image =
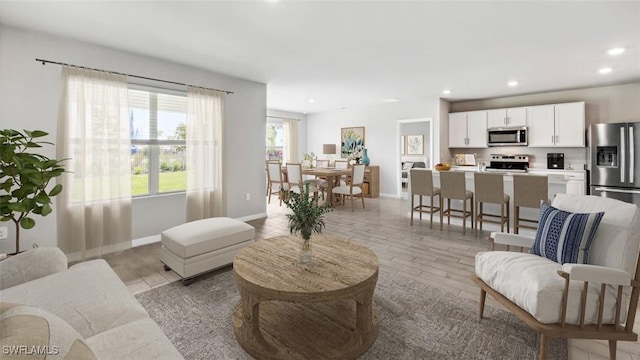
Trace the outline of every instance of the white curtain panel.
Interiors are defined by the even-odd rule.
[[[222,136],[224,120],[224,109],[226,94],[222,92],[193,87],[188,87],[187,96],[187,121],[186,138],[187,160],[187,187],[186,191],[187,199],[187,221],[193,221],[223,215],[222,176],[223,167],[222,160]]]
[[[67,254],[78,253],[84,258],[131,247],[132,229],[131,186],[131,148],[127,80],[126,76],[75,68],[62,67],[62,91],[59,113],[56,153],[58,159],[68,159],[64,162],[67,172],[59,178],[64,188],[62,195],[57,198],[57,214],[58,244]]]
[[[283,119],[284,139],[283,159],[285,163],[298,163],[298,120],[294,119]]]

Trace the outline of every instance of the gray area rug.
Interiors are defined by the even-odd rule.
[[[459,298],[438,289],[392,274],[380,273],[374,299],[380,314],[379,334],[375,343],[360,359],[432,359],[443,360],[452,359],[537,359],[539,336],[509,312],[486,306],[485,319],[478,319],[478,304],[470,300]],[[237,343],[233,332],[232,317],[234,307],[240,298],[232,275],[233,270],[229,267],[197,278],[192,285],[185,287],[179,281],[139,294],[137,298],[177,348],[188,360],[203,359],[253,359]],[[552,339],[550,359],[567,359],[567,341],[562,339]]]

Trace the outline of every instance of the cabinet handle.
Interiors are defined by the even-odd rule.
[[[552,143],[555,144],[555,136],[552,135]]]

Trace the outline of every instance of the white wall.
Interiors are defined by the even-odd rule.
[[[266,215],[264,160],[266,104],[266,85],[200,69],[59,37],[0,25],[0,128],[37,129],[49,132],[48,140],[55,141],[58,106],[60,94],[60,66],[50,64],[45,66],[34,61],[35,57],[86,66],[228,90],[236,93],[227,97],[224,142],[226,169],[224,177],[227,217],[257,217]],[[154,235],[163,229],[185,221],[185,206],[182,194],[134,200],[134,238]],[[42,246],[56,246],[55,213],[45,217],[36,217],[36,228],[21,232],[21,248],[28,248],[36,241]],[[15,235],[11,223],[0,223],[0,226],[9,226],[9,240],[0,241],[0,252],[12,251]],[[54,146],[43,149],[44,155],[55,157]],[[246,192],[251,193],[251,201],[245,201]]]
[[[342,127],[365,126],[365,146],[368,150],[368,155],[371,160],[371,165],[380,165],[380,188],[381,196],[387,196],[396,197],[399,179],[398,173],[400,165],[399,149],[397,147],[399,137],[397,121],[405,119],[434,118],[434,133],[439,127],[435,126],[439,118],[439,98],[417,102],[402,102],[341,110],[337,110],[307,115],[307,151],[322,155],[322,145],[335,143],[339,153],[340,143],[340,131]]]

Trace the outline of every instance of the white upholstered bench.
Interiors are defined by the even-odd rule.
[[[252,226],[238,220],[224,217],[217,217],[190,222],[172,228],[162,232],[161,237],[162,246],[160,256],[166,270],[172,269],[183,278],[183,284],[188,285],[195,276],[231,264],[237,251],[253,241],[255,230]]]

